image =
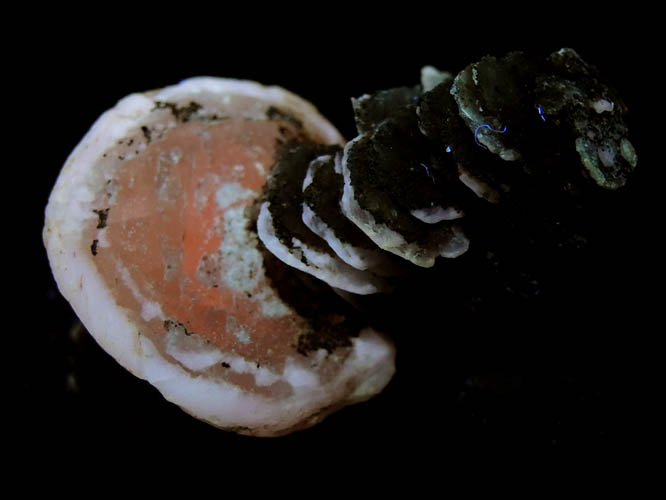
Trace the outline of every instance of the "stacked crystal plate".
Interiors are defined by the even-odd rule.
[[[602,203],[604,194],[623,186],[638,161],[622,117],[627,110],[617,94],[599,79],[596,69],[583,61],[572,49],[562,49],[546,58],[532,57],[516,51],[501,58],[486,56],[454,76],[427,66],[422,72],[420,85],[386,90],[352,100],[358,135],[343,147],[297,142],[285,144],[265,187],[258,218],[258,235],[268,250],[288,265],[317,277],[337,289],[357,294],[384,292],[392,289],[392,276],[404,274],[414,267],[431,268],[439,256],[449,260],[463,255],[475,242],[494,254],[506,255],[517,249],[579,246],[586,241],[585,226],[589,206]]]

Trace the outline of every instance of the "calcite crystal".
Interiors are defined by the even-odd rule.
[[[311,426],[336,409],[371,397],[386,385],[394,372],[394,346],[380,334],[351,319],[346,310],[332,306],[320,315],[309,312],[319,304],[285,302],[267,272],[268,264],[257,238],[251,207],[258,198],[281,143],[306,141],[328,150],[343,142],[338,132],[308,103],[283,89],[233,80],[195,78],[156,92],[131,95],[102,116],[67,160],[48,203],[44,239],[59,288],[98,343],[131,372],[155,385],[169,401],[213,425],[245,434],[272,436]],[[299,296],[295,284],[290,297]]]

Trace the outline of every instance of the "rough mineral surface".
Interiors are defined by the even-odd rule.
[[[339,258],[354,268],[376,272],[390,271],[393,263],[384,252],[376,248],[372,241],[355,225],[342,214],[340,203],[343,191],[344,183],[341,164],[342,155],[339,153],[318,158],[310,162],[303,185],[302,221],[313,233],[324,239]]]
[[[452,335],[450,315],[492,304],[493,310],[515,320],[509,300],[537,297],[551,283],[568,275],[574,287],[578,254],[612,218],[617,193],[628,183],[638,160],[625,123],[626,105],[595,69],[569,48],[547,55],[513,52],[501,57],[487,56],[453,74],[424,67],[421,85],[379,91],[353,100],[358,135],[347,143],[310,105],[281,89],[228,80],[194,79],[156,93],[130,96],[100,119],[69,159],[50,198],[44,236],[58,285],[97,340],[128,369],[157,386],[169,400],[212,424],[248,434],[277,435],[311,425],[339,407],[371,397],[387,384],[394,370],[392,343],[367,327],[339,296],[384,321],[404,325],[404,336],[412,333],[417,320],[429,330]]]
[[[256,234],[250,208],[259,195],[280,146],[288,142],[341,143],[340,134],[307,103],[284,90],[246,82],[205,78],[189,80],[154,93],[129,96],[101,117],[69,158],[52,193],[47,209],[44,237],[54,274],[61,290],[94,338],[127,369],[156,386],[168,400],[211,424],[245,434],[272,436],[311,426],[336,409],[372,397],[388,383],[394,370],[392,345],[379,334],[356,321],[346,308],[329,303],[326,311],[299,296],[298,287],[285,302],[284,286],[272,282],[280,272],[272,262],[272,277],[267,275],[267,262]]]
[[[312,234],[322,237],[342,259],[361,270],[370,267],[348,250],[368,252],[369,238],[378,253],[400,258],[411,267],[433,268],[437,262],[454,259],[462,262],[455,266],[460,275],[490,266],[500,289],[530,288],[539,292],[538,268],[547,260],[565,263],[568,251],[584,247],[601,221],[609,216],[614,192],[626,184],[638,161],[624,119],[627,109],[617,93],[602,80],[597,70],[571,49],[563,49],[547,56],[513,52],[501,57],[487,56],[452,75],[429,67],[423,68],[421,85],[384,90],[352,99],[358,135],[347,143],[339,165],[330,161],[311,164],[305,175],[303,221]],[[368,238],[363,241],[348,229],[350,222]],[[302,238],[297,230],[286,230],[283,239]],[[418,283],[424,283],[432,275],[419,275]]]
[[[289,142],[282,146],[278,156],[278,160],[272,169],[265,187],[265,193],[258,217],[257,226],[258,236],[269,251],[288,265],[312,275],[334,287],[346,291],[359,294],[368,294],[386,290],[381,280],[370,272],[357,269],[338,257],[326,240],[311,231],[303,221],[302,214],[304,200],[302,186],[307,175],[310,164],[325,155],[334,154],[337,149],[307,142]]]

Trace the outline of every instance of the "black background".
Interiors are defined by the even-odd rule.
[[[450,10],[435,12],[403,5],[399,10],[358,13],[356,8],[339,6],[334,14],[304,8],[275,12],[228,10],[216,14],[183,10],[166,15],[135,18],[131,11],[89,14],[84,18],[50,22],[48,12],[40,25],[29,24],[13,41],[11,85],[17,87],[9,105],[18,107],[22,160],[15,161],[14,174],[20,175],[20,258],[29,265],[10,304],[13,309],[29,300],[32,306],[12,330],[19,345],[15,353],[18,402],[13,409],[23,456],[29,460],[45,455],[68,456],[75,465],[126,449],[139,459],[152,460],[159,449],[189,465],[204,451],[222,463],[297,457],[316,469],[333,453],[346,456],[338,467],[347,471],[378,463],[405,465],[432,477],[444,462],[458,459],[463,452],[509,454],[517,450],[615,452],[628,443],[640,444],[635,422],[645,418],[640,389],[652,363],[647,353],[660,328],[651,323],[650,285],[657,280],[657,260],[653,258],[658,200],[654,195],[657,174],[647,135],[657,124],[651,121],[652,97],[644,85],[652,70],[646,62],[651,43],[641,28],[649,12],[636,19],[604,10],[586,16],[569,9],[556,19],[546,6],[536,11],[461,12]],[[593,305],[584,321],[572,321],[561,342],[555,333],[540,337],[553,318],[525,326],[518,317],[515,328],[531,332],[530,342],[513,345],[510,359],[483,344],[488,337],[471,331],[466,353],[448,352],[423,364],[414,345],[398,355],[398,374],[384,393],[367,403],[344,409],[314,428],[274,440],[232,435],[203,424],[162,399],[154,388],[126,372],[77,327],[77,320],[52,279],[41,240],[44,207],[61,165],[98,116],[128,93],[172,85],[189,76],[208,75],[252,80],[282,86],[313,102],[348,138],[355,134],[349,98],[374,90],[417,83],[421,66],[429,64],[455,72],[486,54],[501,55],[510,50],[554,51],[564,46],[574,47],[584,59],[597,65],[624,97],[630,110],[632,139],[639,156],[638,172],[632,182],[627,217],[618,224],[617,237],[626,251],[617,253],[619,271],[603,282],[614,302]],[[500,345],[502,332],[498,331],[492,345]]]

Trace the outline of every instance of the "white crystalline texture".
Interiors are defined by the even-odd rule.
[[[463,212],[455,207],[448,207],[434,206],[425,208],[412,210],[411,213],[414,217],[426,223],[433,224],[446,220],[454,220],[463,216]]]
[[[307,321],[278,296],[267,279],[257,236],[251,229],[246,209],[260,194],[268,169],[275,161],[275,144],[297,119],[310,138],[326,144],[341,144],[343,138],[310,104],[287,91],[250,82],[199,77],[162,90],[128,96],[100,118],[69,157],[50,196],[43,235],[53,273],[61,291],[95,340],[127,369],[154,385],[166,398],[194,416],[222,428],[256,436],[275,436],[311,426],[341,407],[370,398],[384,388],[394,374],[394,347],[383,335],[366,327],[344,347],[297,352],[294,341],[309,330]],[[270,116],[273,109],[289,115],[292,121]],[[131,145],[134,156],[121,154]],[[103,225],[98,213],[106,213]]]
[[[368,248],[355,245],[349,241],[340,239],[329,225],[313,211],[307,201],[302,203],[302,209],[301,218],[304,225],[313,233],[324,240],[337,257],[350,266],[362,271],[368,270],[380,276],[389,276],[399,274],[400,270],[392,258],[387,253],[376,247]],[[324,164],[321,160],[330,156],[317,158],[312,161],[308,167],[303,185],[303,193],[312,184],[315,174]],[[342,177],[341,154],[336,154],[333,162],[335,175]],[[338,208],[340,200],[336,200]]]
[[[342,290],[363,295],[376,293],[380,291],[387,290],[387,286],[377,277],[368,272],[362,271],[347,264],[335,256],[311,248],[306,244],[294,238],[292,248],[288,247],[279,240],[274,229],[268,203],[266,201],[261,207],[257,224],[258,236],[271,253],[290,266],[319,278],[331,286]]]
[[[378,249],[368,249],[354,246],[337,238],[333,230],[324,223],[312,210],[309,206],[303,204],[302,219],[304,224],[315,234],[325,240],[339,258],[349,265],[359,270],[370,270],[377,272],[381,275],[384,270],[390,270],[391,263],[386,255]]]
[[[606,112],[612,112],[614,108],[614,103],[609,101],[605,99],[599,99],[590,103],[591,107],[599,114]]]

